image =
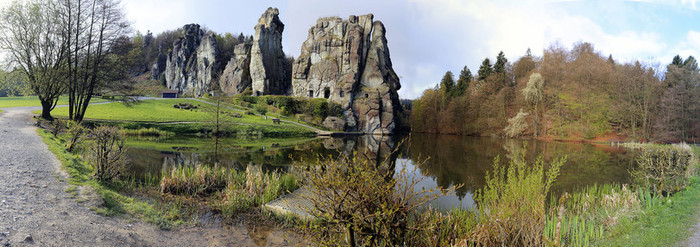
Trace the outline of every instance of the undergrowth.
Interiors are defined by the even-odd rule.
[[[81,155],[71,153],[66,151],[65,147],[66,145],[65,140],[59,136],[55,137],[47,131],[39,128],[37,131],[47,145],[50,151],[55,154],[61,163],[62,167],[69,176],[68,181],[72,186],[68,188],[76,195],[76,186],[87,186],[94,189],[96,193],[100,195],[102,202],[101,207],[94,207],[93,210],[102,215],[109,216],[127,214],[135,216],[142,219],[146,222],[154,224],[158,226],[162,229],[169,229],[176,226],[182,225],[186,219],[182,218],[177,209],[168,203],[156,206],[119,193],[116,188],[120,186],[119,182],[111,184],[100,182],[93,177],[94,169],[90,165],[86,164]]]

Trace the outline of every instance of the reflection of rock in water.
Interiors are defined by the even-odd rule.
[[[322,142],[323,145],[325,149],[329,149],[336,150],[341,149],[345,147],[344,139],[340,138],[325,138]]]
[[[391,168],[395,167],[395,162],[398,156],[398,152],[394,152],[396,148],[396,144],[393,140],[391,136],[367,135],[364,135],[359,137],[335,138],[327,138],[322,141],[323,147],[330,150],[338,150],[340,154],[345,156],[356,155],[361,159],[366,160],[379,166],[388,164]]]
[[[160,153],[163,155],[163,163],[162,167],[163,171],[167,171],[175,167],[188,166],[195,166],[202,163],[201,159],[201,155],[197,153],[192,153],[170,152],[164,152],[164,151]]]

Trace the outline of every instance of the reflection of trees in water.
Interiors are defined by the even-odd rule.
[[[552,191],[569,191],[574,188],[596,184],[615,183],[623,183],[629,181],[628,170],[633,161],[631,155],[616,149],[604,148],[587,144],[546,142],[534,140],[507,139],[483,137],[466,137],[445,135],[423,134],[413,134],[410,143],[410,157],[419,167],[424,176],[429,176],[435,179],[438,185],[446,188],[458,184],[465,184],[455,192],[461,198],[467,193],[483,187],[486,172],[493,169],[493,159],[497,156],[502,156],[501,162],[507,163],[515,153],[522,150],[527,141],[526,158],[529,163],[533,163],[540,154],[547,163],[558,157],[568,156],[567,162],[561,169],[561,174],[553,186]],[[430,157],[426,162],[415,162],[419,157],[424,159]]]
[[[515,153],[523,148],[524,140],[480,137],[468,137],[448,135],[420,134],[413,134],[409,140],[405,137],[374,136],[370,135],[342,138],[327,138],[292,146],[282,147],[272,144],[264,147],[244,148],[223,142],[217,147],[212,146],[198,150],[185,150],[178,152],[164,152],[132,148],[129,153],[134,173],[141,174],[148,172],[159,175],[163,169],[175,166],[219,163],[222,166],[242,170],[251,165],[261,166],[263,170],[287,170],[294,161],[315,161],[320,155],[325,157],[358,154],[357,158],[369,160],[380,166],[385,159],[389,166],[382,169],[395,170],[397,157],[411,159],[418,167],[422,175],[434,178],[439,186],[447,188],[457,184],[465,184],[455,192],[461,200],[467,193],[484,186],[486,171],[491,171],[494,157],[500,155],[504,164]],[[527,144],[526,160],[531,163],[542,154],[546,163],[557,157],[568,155],[568,161],[561,169],[560,175],[552,188],[554,193],[569,190],[575,187],[596,184],[629,182],[628,170],[633,166],[632,153],[609,147],[577,143],[560,143],[529,140]],[[428,161],[417,163],[419,159]],[[402,141],[407,142],[399,146]]]

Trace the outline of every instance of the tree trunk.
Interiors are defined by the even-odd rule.
[[[50,113],[52,109],[53,103],[52,101],[41,101],[42,107],[42,111],[41,118],[48,120],[53,120],[53,118]]]

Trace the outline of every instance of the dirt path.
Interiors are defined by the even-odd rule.
[[[696,218],[696,223],[691,229],[692,234],[685,242],[681,244],[681,246],[696,247],[700,247],[700,218]]]
[[[29,112],[38,108],[26,107],[23,108],[4,108],[5,112],[0,114],[0,246],[290,246],[297,243],[286,241],[285,235],[294,238],[293,233],[274,229],[261,229],[242,223],[224,226],[214,222],[200,226],[168,231],[160,230],[154,225],[117,217],[106,217],[95,214],[90,208],[98,205],[101,201],[98,196],[86,189],[81,194],[92,199],[79,203],[64,190],[70,185],[64,179],[68,176],[61,171],[59,162],[36,133],[35,121]]]

